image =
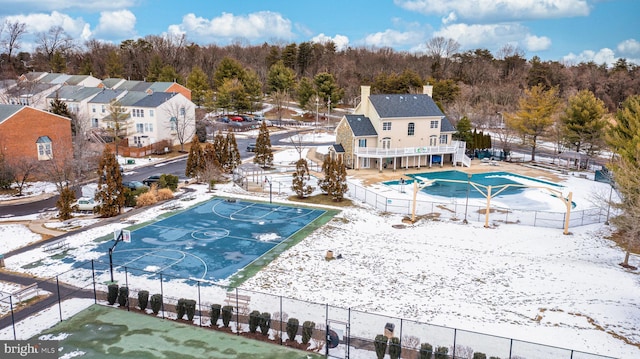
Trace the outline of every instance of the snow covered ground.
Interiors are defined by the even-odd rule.
[[[640,357],[640,312],[638,308],[640,285],[637,271],[626,270],[618,265],[623,259],[625,252],[608,239],[611,228],[604,225],[573,227],[570,235],[563,235],[562,230],[514,225],[484,228],[483,224],[424,220],[399,228],[403,216],[377,212],[357,202],[354,207],[345,209],[326,225],[311,234],[299,244],[282,255],[244,284],[242,288],[339,307],[426,322],[433,324],[627,359]],[[6,259],[7,269],[39,275],[63,272],[71,266],[52,259],[41,250],[35,250]],[[117,223],[79,233],[68,238],[74,255],[87,260],[95,238],[112,233],[114,229],[126,225]],[[563,184],[586,203],[593,189],[594,181],[568,176]],[[0,225],[0,244],[8,238],[29,237],[19,225]],[[232,185],[217,185],[216,193],[243,198],[248,195]],[[37,324],[22,326],[20,330],[24,337],[37,334],[45,325],[41,319]],[[165,212],[157,207],[135,215],[133,219],[142,222]],[[169,282],[164,284],[164,291],[177,297],[184,289],[182,284]],[[197,199],[188,206],[211,197],[204,186],[194,186]],[[46,265],[27,270],[20,267],[41,259]],[[327,249],[341,255],[341,259],[325,261]],[[285,161],[294,152],[284,151],[274,160]],[[12,330],[0,332],[0,339],[13,339]],[[287,195],[274,195],[274,201],[286,202]],[[640,257],[632,255],[631,264],[640,266]],[[383,327],[370,328],[373,334],[381,334]]]

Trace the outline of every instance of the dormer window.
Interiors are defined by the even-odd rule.
[[[38,138],[36,142],[38,154],[38,160],[48,160],[52,159],[52,143],[51,139],[47,136],[42,136]]]

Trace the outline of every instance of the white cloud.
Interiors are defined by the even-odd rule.
[[[498,18],[505,19],[540,19],[585,16],[589,14],[590,8],[587,0],[468,0],[453,0],[443,1],[421,0],[394,0],[395,4],[405,9],[429,15],[436,15],[445,16],[447,20],[452,18],[467,19],[494,19]]]
[[[368,46],[381,47],[392,47],[394,48],[406,46],[412,46],[418,43],[424,42],[426,37],[425,33],[421,31],[400,31],[392,29],[386,29],[388,30],[367,35],[363,40],[364,44]]]
[[[230,40],[238,38],[245,38],[249,40],[263,40],[275,38],[289,39],[293,37],[291,21],[282,17],[279,13],[267,11],[261,11],[242,16],[235,15],[230,13],[224,13],[220,16],[210,19],[199,17],[192,13],[190,13],[184,16],[181,24],[173,25],[169,26],[169,32],[174,33],[186,33],[189,38],[197,41]]]
[[[551,40],[547,37],[543,36],[541,37],[533,35],[526,35],[522,42],[524,48],[528,51],[532,52],[546,50],[550,48],[551,44]]]
[[[122,10],[118,11],[107,11],[101,12],[99,23],[95,30],[95,36],[104,39],[118,39],[127,38],[135,36],[136,17],[130,10]]]
[[[617,51],[624,55],[640,55],[640,42],[634,39],[629,39],[622,42],[617,45]]]
[[[614,51],[608,48],[603,48],[596,52],[592,50],[586,50],[577,55],[572,53],[569,54],[563,57],[563,60],[570,63],[593,62],[597,64],[606,64],[609,66],[617,61]]]
[[[323,44],[327,42],[332,41],[336,46],[336,51],[341,51],[345,49],[349,44],[349,37],[342,35],[337,35],[333,37],[328,36],[322,33],[313,37],[311,40],[316,43],[321,43]]]
[[[114,10],[126,8],[134,6],[139,1],[133,0],[120,0],[98,1],[76,0],[49,0],[45,1],[41,0],[0,0],[0,7],[2,7],[2,12],[6,14],[8,13],[17,14],[28,12],[40,12],[77,10],[94,12],[98,12],[106,10]]]

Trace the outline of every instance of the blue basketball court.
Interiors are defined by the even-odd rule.
[[[130,272],[141,270],[150,273],[163,273],[167,278],[174,277],[216,281],[227,278],[259,258],[325,213],[321,210],[265,203],[219,199],[213,199],[169,217],[131,231],[131,243],[119,242],[113,253],[113,264],[121,269],[126,266]],[[109,263],[108,250],[115,243],[111,240],[100,245],[94,251],[102,253],[99,261]]]

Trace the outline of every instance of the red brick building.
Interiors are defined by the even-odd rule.
[[[9,163],[44,161],[52,160],[60,162],[72,160],[72,142],[71,119],[31,107],[20,105],[8,105],[0,104],[0,150]]]

